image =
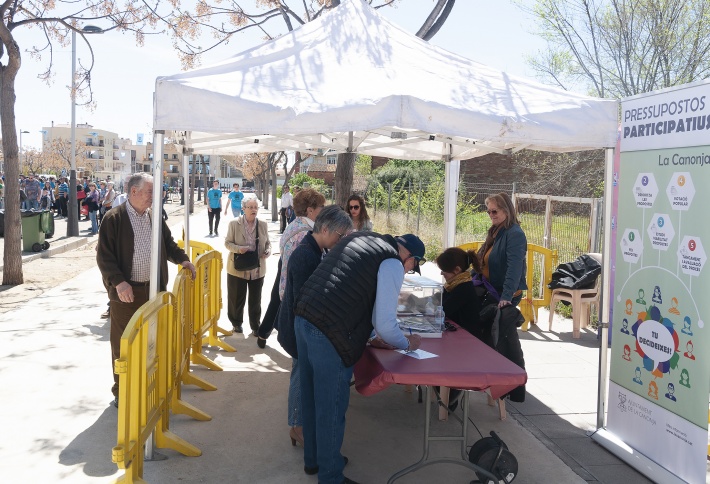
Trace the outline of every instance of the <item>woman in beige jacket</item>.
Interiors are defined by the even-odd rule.
[[[235,333],[244,333],[242,328],[244,308],[248,296],[248,307],[249,322],[253,337],[256,336],[260,322],[261,312],[261,296],[263,283],[266,272],[266,259],[270,254],[271,245],[269,239],[266,221],[257,220],[258,204],[258,199],[248,199],[243,204],[244,215],[230,222],[225,240],[225,246],[230,252],[229,260],[225,264],[227,268],[227,284],[228,296],[227,313]],[[246,271],[236,270],[234,264],[234,255],[256,250],[257,230],[258,232],[258,245],[259,267]]]

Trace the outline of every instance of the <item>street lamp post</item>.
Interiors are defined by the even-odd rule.
[[[19,147],[20,167],[20,171],[22,171],[22,168],[24,164],[23,153],[22,133],[23,134],[29,134],[29,131],[24,130],[20,129],[19,134]]]
[[[78,223],[79,219],[77,199],[76,153],[76,31],[72,29],[72,71],[71,94],[71,132],[70,169],[69,196],[67,230],[67,236],[79,236],[79,230]],[[82,33],[103,33],[103,29],[90,25],[82,27]]]

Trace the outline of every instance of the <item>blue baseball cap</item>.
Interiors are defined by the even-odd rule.
[[[407,249],[415,259],[417,262],[414,269],[417,273],[421,274],[419,266],[421,260],[424,260],[425,250],[425,246],[419,237],[413,234],[407,234],[396,237],[396,241]]]

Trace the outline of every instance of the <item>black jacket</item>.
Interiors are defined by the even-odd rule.
[[[377,276],[380,265],[384,260],[399,257],[398,246],[393,236],[368,232],[357,232],[342,239],[328,254],[302,288],[295,310],[296,315],[303,317],[325,334],[333,345],[346,367],[354,365],[362,355],[373,327],[372,317],[377,287]]]
[[[451,292],[444,290],[442,297],[442,303],[445,316],[479,339],[489,344],[490,336],[490,327],[485,328],[480,319],[481,304],[472,282],[468,282],[457,285]]]
[[[322,252],[310,230],[290,256],[287,268],[287,278],[283,297],[276,320],[275,326],[278,331],[277,339],[286,352],[294,358],[298,358],[294,325],[294,307],[303,285],[313,273],[320,263],[322,258]]]

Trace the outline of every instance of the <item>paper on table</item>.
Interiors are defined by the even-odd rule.
[[[408,352],[404,350],[396,350],[400,353],[411,357],[417,359],[427,359],[431,358],[438,357],[438,355],[432,353],[421,349],[418,349],[414,351]]]

